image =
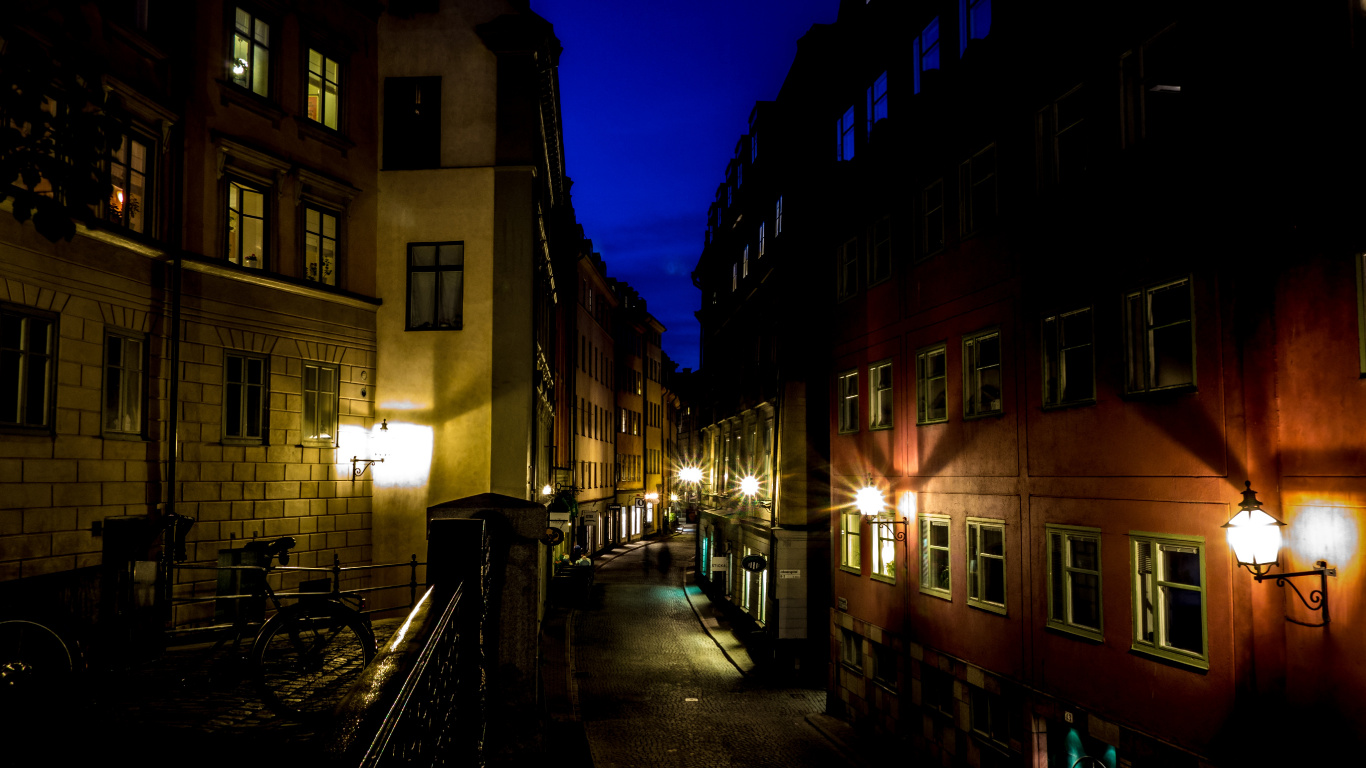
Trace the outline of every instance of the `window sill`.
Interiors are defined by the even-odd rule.
[[[101,432],[101,436],[103,439],[124,441],[129,442],[149,442],[149,440],[144,434],[138,433]]]
[[[1164,651],[1153,647],[1135,643],[1131,645],[1130,652],[1139,655],[1143,656],[1155,661],[1202,674],[1208,673],[1209,667],[1208,661],[1194,656],[1189,656],[1175,652]]]
[[[975,414],[967,414],[965,413],[963,417],[964,421],[973,421],[986,419],[1003,417],[1006,412],[1002,409],[1000,410]]]
[[[1166,387],[1145,389],[1141,390],[1125,391],[1122,395],[1127,399],[1139,400],[1146,399],[1159,399],[1163,397],[1195,393],[1199,390],[1193,381],[1192,383],[1176,385]]]
[[[919,589],[920,594],[935,598],[949,602],[953,602],[951,591],[929,589],[923,587]]]
[[[225,106],[234,105],[248,110],[269,120],[274,128],[278,129],[286,115],[285,111],[281,109],[267,99],[245,90],[233,83],[223,79],[216,79],[219,86],[221,104]]]
[[[19,425],[4,425],[0,427],[0,434],[19,437],[47,438],[51,438],[55,437],[55,429],[52,427],[31,427]]]
[[[347,157],[348,151],[357,145],[340,132],[326,127],[301,115],[296,117],[299,138],[313,140],[331,147],[339,151],[342,157]]]
[[[262,446],[267,445],[264,439],[238,438],[227,437],[220,438],[220,444],[226,446]]]
[[[1096,405],[1096,398],[1092,398],[1084,400],[1080,400],[1062,403],[1050,404],[1045,403],[1040,407],[1046,412],[1062,411],[1070,409],[1087,407]]]
[[[896,585],[896,580],[894,576],[890,576],[874,573],[870,575],[871,580],[890,585]]]
[[[862,678],[863,672],[862,668],[842,660],[839,663],[841,668],[858,675]]]
[[[839,570],[845,573],[861,577],[862,576],[862,572],[861,568],[853,568],[842,564],[839,566]]]
[[[405,332],[427,332],[454,331],[463,330],[463,319],[445,327],[420,327],[416,328],[410,327],[405,327]]]
[[[1002,616],[1007,616],[1007,609],[1005,605],[995,604],[969,598],[967,603],[969,607]]]
[[[1080,640],[1099,645],[1103,645],[1105,642],[1103,633],[1093,632],[1049,621],[1045,626],[1046,630],[1068,636],[1070,638]]]
[[[884,426],[870,425],[868,428],[869,431],[889,431],[894,429],[894,425],[889,424]]]

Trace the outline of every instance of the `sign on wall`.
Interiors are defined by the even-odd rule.
[[[711,558],[711,569],[714,571],[726,571],[728,567],[728,558],[724,556],[715,557],[715,556]]]
[[[801,579],[801,569],[785,570],[778,570],[778,579]]]
[[[741,565],[744,570],[756,573],[766,571],[767,563],[764,557],[760,554],[751,554],[743,559]]]

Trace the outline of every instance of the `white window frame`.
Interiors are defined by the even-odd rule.
[[[1004,371],[1005,350],[999,329],[991,328],[963,337],[964,413],[965,419],[1000,415],[1004,413],[1004,397],[1006,386]],[[983,372],[993,368],[997,369],[998,383],[998,394],[995,407],[982,405],[980,401],[983,390]],[[979,361],[982,342],[995,338],[998,350],[997,363],[984,365]]]
[[[892,360],[888,359],[871,364],[868,369],[869,379],[869,430],[885,430],[894,428],[894,397]],[[886,387],[880,386],[881,373],[885,370],[886,374]],[[884,404],[886,405],[886,417],[885,422],[879,418]]]
[[[102,432],[104,436],[125,439],[142,439],[145,435],[145,404],[148,400],[147,395],[149,353],[147,334],[106,327],[104,355],[104,377],[102,389]],[[118,344],[118,363],[111,360],[111,341]],[[117,396],[110,391],[116,382],[118,387]],[[111,409],[111,396],[118,400]],[[129,346],[136,346],[131,355]]]
[[[837,427],[840,434],[855,433],[859,431],[859,396],[858,369],[841,372],[837,377]]]
[[[987,518],[969,517],[966,524],[967,544],[965,548],[967,555],[967,603],[971,606],[1003,615],[1007,614],[1008,592],[1008,576],[1007,569],[1008,551],[1006,543],[1006,524],[1004,520]],[[985,562],[989,560],[999,561],[1001,572],[1001,602],[991,601],[986,598],[986,575]],[[998,530],[1001,537],[1001,555],[995,555],[984,552],[981,544],[983,530]]]
[[[952,601],[952,578],[951,574],[952,552],[952,521],[948,515],[921,514],[918,523],[918,537],[920,552],[920,575],[919,592],[945,600]],[[943,586],[937,586],[938,582],[931,577],[931,560],[933,551],[943,551],[943,571],[946,577]],[[946,545],[942,546],[930,544],[931,531],[941,527],[946,533]]]
[[[1205,670],[1209,669],[1208,586],[1205,558],[1205,540],[1203,536],[1196,536],[1130,531],[1130,590],[1133,612],[1132,650]],[[1197,652],[1172,645],[1167,637],[1169,619],[1167,615],[1169,590],[1197,593],[1200,601],[1201,650]],[[1199,586],[1166,580],[1166,566],[1162,553],[1167,550],[1194,550],[1199,562]],[[1146,545],[1148,554],[1146,561],[1143,552]]]
[[[1046,595],[1047,603],[1046,626],[1095,641],[1104,641],[1104,626],[1102,537],[1100,528],[1055,524],[1047,524],[1045,528],[1046,544],[1047,582]],[[1073,584],[1077,576],[1090,576],[1095,578],[1096,606],[1096,628],[1077,623],[1074,618]],[[1073,562],[1071,542],[1075,540],[1093,541],[1095,548],[1095,569],[1082,568]],[[1061,606],[1056,596],[1061,593]]]
[[[862,571],[861,536],[862,516],[857,510],[846,511],[841,514],[841,546],[840,569],[861,575]]]
[[[302,410],[300,424],[302,445],[312,447],[336,447],[340,412],[340,366],[307,360],[303,362],[301,384]],[[319,416],[323,413],[323,403],[325,398],[331,401],[331,415],[330,424],[318,425]],[[332,391],[328,392],[322,385],[323,371],[330,371],[332,375]],[[313,405],[314,413],[312,420],[314,428],[310,434],[309,401],[310,394],[314,397]],[[309,368],[316,371],[315,385],[311,390],[308,386]],[[319,431],[318,426],[325,426],[331,433]]]
[[[947,346],[946,341],[917,350],[916,384],[917,396],[917,425],[944,423],[948,421],[947,393],[948,395]],[[930,384],[937,380],[942,380],[942,390],[944,394],[944,403],[941,417],[930,418],[928,396]],[[928,364],[931,357],[937,354],[944,358],[944,366],[943,375],[930,377]]]

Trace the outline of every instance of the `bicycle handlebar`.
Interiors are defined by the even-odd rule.
[[[293,537],[285,536],[270,542],[253,541],[244,545],[244,549],[260,552],[266,555],[265,567],[269,568],[272,560],[278,557],[280,565],[288,565],[289,559],[289,550],[295,547],[297,542]]]

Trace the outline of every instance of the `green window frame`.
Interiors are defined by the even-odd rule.
[[[107,437],[143,438],[145,428],[143,404],[146,400],[147,352],[146,335],[111,330],[106,332],[103,392],[103,432]]]
[[[267,384],[269,380],[269,367],[267,357],[231,352],[224,352],[224,382],[223,405],[224,411],[222,437],[223,442],[241,444],[264,444],[268,433],[268,410],[269,392]]]
[[[876,580],[894,584],[896,580],[896,549],[895,526],[870,522],[869,528],[871,533],[872,567],[871,577]],[[895,519],[891,514],[877,517],[878,521],[887,522]]]
[[[917,425],[922,425],[947,422],[947,389],[946,344],[941,343],[922,349],[917,352]]]
[[[336,443],[339,407],[339,381],[340,371],[339,366],[305,362],[303,366],[303,403],[302,436],[303,444],[307,446],[334,447]]]
[[[983,518],[968,518],[966,530],[967,536],[967,571],[968,591],[967,602],[971,606],[1003,615],[1007,613],[1007,584],[1005,535],[1006,527],[1003,520]]]
[[[838,374],[837,386],[838,432],[842,434],[859,432],[859,396],[858,373],[857,369]]]
[[[270,25],[242,7],[236,7],[234,15],[234,23],[232,33],[232,55],[227,63],[229,77],[233,83],[263,98],[270,97]]]
[[[850,629],[840,627],[840,660],[841,664],[861,673],[863,669],[863,660],[862,637]]]
[[[921,515],[919,522],[920,562],[919,592],[952,601],[951,582],[951,520],[948,516],[936,515]]]
[[[1130,532],[1130,567],[1133,614],[1133,650],[1201,669],[1209,669],[1206,591],[1205,544],[1204,537],[1144,532]]]
[[[1126,363],[1125,392],[1131,394],[1167,390],[1193,389],[1196,385],[1196,350],[1193,290],[1193,281],[1189,276],[1150,285],[1125,293],[1123,305]]]
[[[1041,323],[1041,345],[1043,384],[1043,406],[1047,408],[1091,404],[1095,401],[1094,331],[1092,306],[1045,316]]]
[[[1100,528],[1050,524],[1045,526],[1047,566],[1047,627],[1103,643],[1103,614],[1102,541]]]
[[[340,100],[340,65],[338,61],[325,55],[316,49],[309,48],[308,55],[307,91],[305,110],[306,118],[333,130],[339,130]]]
[[[870,422],[868,427],[872,430],[881,430],[890,429],[894,427],[893,369],[891,360],[886,360],[869,366],[870,408],[869,416]]]
[[[330,286],[336,286],[337,280],[339,229],[338,223],[340,217],[337,212],[311,204],[304,204],[305,222],[305,279]]]
[[[963,337],[964,419],[1004,414],[1003,354],[1000,332],[996,329],[990,329]]]
[[[844,570],[860,574],[862,562],[861,553],[861,536],[862,516],[858,511],[846,512],[841,515],[841,556],[840,567]]]
[[[0,305],[0,427],[22,429],[51,429],[53,424],[55,364],[57,357],[57,316],[46,313],[34,313],[25,308]]]

